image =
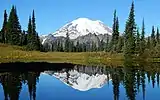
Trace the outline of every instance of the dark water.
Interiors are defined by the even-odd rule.
[[[0,64],[0,100],[159,100],[160,98],[159,78],[160,76],[160,64],[135,64],[133,65],[125,62],[124,66],[87,66],[67,64],[59,64],[37,63],[10,63],[6,64]]]

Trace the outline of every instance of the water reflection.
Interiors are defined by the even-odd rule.
[[[2,85],[4,92],[4,94],[5,100],[8,100],[10,97],[10,100],[17,100],[19,99],[19,95],[21,91],[22,87],[22,83],[23,84],[27,83],[28,87],[29,91],[28,89],[30,96],[30,100],[32,99],[35,100],[36,96],[36,83],[38,80],[38,78],[40,74],[40,72],[27,72],[23,73],[13,72],[3,72],[5,73],[0,73],[0,82]]]
[[[104,86],[106,82],[107,83],[110,79],[110,75],[106,73],[105,67],[91,66],[87,66],[75,65],[72,70],[64,69],[63,70],[56,72],[58,71],[45,71],[45,73],[46,73],[57,78],[66,84],[70,86],[75,89],[79,90],[80,91],[85,91],[95,88],[100,88]]]
[[[1,64],[0,82],[3,88],[3,92],[4,94],[5,100],[18,100],[19,98],[20,93],[22,92],[23,84],[27,84],[28,88],[29,96],[30,100],[36,100],[36,85],[39,81],[39,78],[41,74],[46,74],[55,77],[59,80],[63,82],[65,84],[79,91],[84,91],[82,92],[89,91],[89,90],[102,88],[110,82],[111,82],[112,86],[113,89],[109,91],[113,92],[113,99],[115,100],[119,100],[121,91],[120,87],[121,85],[125,89],[125,93],[126,97],[122,98],[124,99],[125,98],[129,100],[138,100],[140,99],[136,97],[140,93],[144,94],[143,95],[143,100],[147,99],[146,98],[146,91],[150,90],[146,90],[146,86],[150,84],[152,84],[152,90],[153,92],[155,88],[159,88],[159,84],[160,66],[159,64],[152,63],[147,65],[143,63],[136,63],[136,64],[125,62],[123,66],[91,66],[74,65],[70,64],[58,64],[36,63],[23,63]],[[17,67],[20,71],[14,70],[12,67],[16,65]],[[66,98],[69,99],[71,98]]]

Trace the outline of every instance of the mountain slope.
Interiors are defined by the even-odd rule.
[[[108,37],[110,41],[111,39],[112,32],[111,28],[108,27],[103,24],[103,22],[96,20],[96,21],[88,19],[89,18],[79,18],[65,25],[61,28],[55,32],[51,34],[41,36],[41,43],[42,43],[44,47],[52,48],[52,44],[53,46],[57,40],[61,42],[64,49],[64,46],[66,38],[65,38],[67,33],[68,33],[71,40],[74,44],[75,45],[76,45],[78,41],[80,44],[84,44],[88,47],[86,48],[91,48],[94,43],[97,46],[95,47],[99,47],[101,41],[105,42],[106,43]]]

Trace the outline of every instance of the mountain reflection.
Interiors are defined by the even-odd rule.
[[[86,91],[91,89],[94,88],[100,88],[105,85],[105,83],[109,81],[110,77],[110,75],[104,72],[106,72],[105,68],[107,67],[91,66],[86,66],[76,65],[72,68],[74,69],[67,70],[69,69],[63,69],[63,70],[58,72],[56,71],[45,71],[45,73],[46,73],[57,78],[66,84],[70,86],[75,89],[82,91]]]
[[[71,64],[58,64],[36,63],[13,63],[11,64],[0,64],[2,71],[1,69],[0,76],[0,82],[3,88],[3,92],[4,94],[5,100],[19,100],[19,96],[22,91],[23,86],[21,85],[26,84],[28,87],[28,91],[30,99],[31,100],[36,100],[36,85],[39,80],[40,74],[43,73],[53,76],[60,80],[64,83],[73,88],[82,91],[86,91],[90,90],[94,88],[102,88],[105,84],[106,86],[109,82],[112,84],[113,90],[113,99],[115,100],[119,100],[121,89],[120,91],[120,86],[123,86],[125,90],[126,98],[129,100],[136,100],[136,96],[140,93],[144,94],[143,95],[143,100],[145,100],[146,94],[146,85],[151,84],[153,89],[155,88],[159,88],[160,65],[154,63],[145,65],[142,63],[135,64],[129,63],[124,63],[124,66],[92,66],[73,65]],[[13,66],[10,65],[12,65],[17,66],[21,71],[12,70]]]

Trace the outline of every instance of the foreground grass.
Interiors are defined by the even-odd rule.
[[[122,54],[116,54],[116,55],[103,52],[87,52],[75,53],[57,52],[47,52],[29,51],[24,51],[22,47],[6,45],[7,44],[0,44],[0,63],[15,62],[19,61],[22,62],[42,62],[59,63],[66,63],[83,64],[111,64],[113,62],[114,62],[113,64],[121,64],[123,60],[123,58]]]

